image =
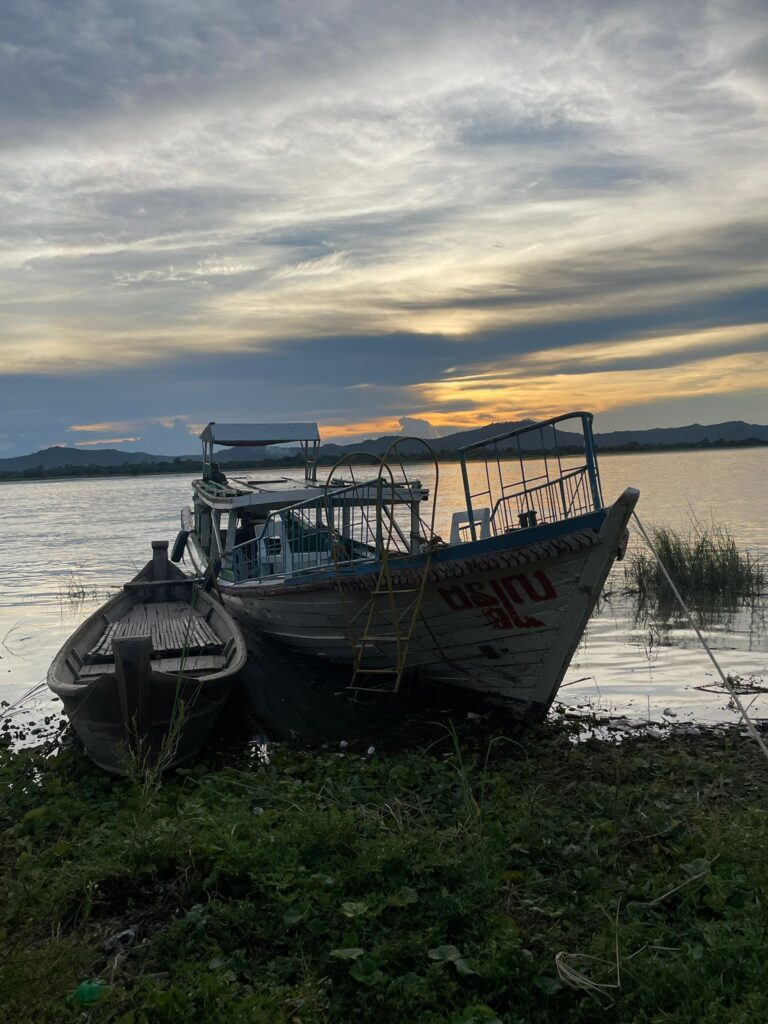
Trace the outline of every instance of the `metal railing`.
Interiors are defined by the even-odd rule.
[[[592,431],[592,415],[585,412],[573,412],[542,422],[525,426],[467,446],[460,450],[461,466],[467,509],[468,522],[460,528],[463,539],[478,540],[478,525],[482,519],[481,506],[490,511],[489,529],[492,535],[559,521],[588,513],[603,507],[600,482]],[[482,483],[476,491],[472,489],[470,469],[480,461]],[[578,430],[563,430],[562,424],[572,420]]]
[[[414,485],[406,481],[386,480],[380,476],[373,480],[367,480],[336,487],[298,504],[271,513],[257,536],[234,547],[231,553],[231,570],[234,583],[281,575],[295,575],[325,567],[338,567],[379,559],[384,549],[391,554],[407,553],[411,548],[410,536],[412,515],[402,509],[420,500],[420,486],[417,494]]]

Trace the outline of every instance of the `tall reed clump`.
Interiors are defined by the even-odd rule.
[[[767,590],[766,570],[759,558],[739,548],[727,527],[715,524],[705,525],[695,523],[688,532],[677,531],[668,526],[660,526],[649,532],[655,548],[681,594],[685,597],[703,600],[729,600],[755,596]],[[625,567],[625,577],[630,588],[636,590],[641,599],[656,598],[663,600],[673,598],[670,587],[655,557],[651,552],[639,551],[629,555]]]

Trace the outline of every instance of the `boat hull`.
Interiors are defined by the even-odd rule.
[[[546,715],[591,614],[612,564],[626,544],[626,526],[639,494],[629,488],[610,509],[563,523],[440,550],[432,555],[391,563],[393,606],[367,614],[380,578],[377,566],[359,567],[352,571],[247,583],[218,582],[228,610],[268,636],[310,654],[354,667],[355,645],[365,641],[355,685],[367,687],[365,670],[373,670],[369,686],[386,688],[386,677],[378,670],[397,670],[397,645],[392,639],[392,607],[405,613],[424,580],[419,612],[404,660],[405,668],[439,684],[477,691],[503,700],[516,716],[533,721]]]
[[[212,729],[231,691],[231,677],[213,682],[161,672],[152,672],[148,679],[148,688],[151,695],[138,735],[123,715],[120,702],[115,698],[119,691],[119,681],[113,671],[89,680],[88,687],[74,687],[59,691],[65,713],[91,759],[100,767],[115,774],[128,774],[132,767],[139,771],[151,766],[165,771],[190,759],[199,751]]]
[[[201,614],[223,646],[225,654],[214,658],[181,650],[166,658],[162,652],[152,653],[146,678],[139,680],[119,677],[107,654],[103,665],[89,663],[88,656],[111,625],[123,621],[125,614],[142,605],[156,609],[152,561],[128,585],[87,618],[61,648],[49,668],[47,679],[50,689],[60,698],[71,725],[95,764],[119,775],[153,766],[165,771],[192,757],[204,743],[229,695],[235,675],[245,663],[247,650],[239,628],[217,599],[199,589],[176,567],[168,564],[161,584],[169,597]],[[133,714],[126,712],[130,702]]]

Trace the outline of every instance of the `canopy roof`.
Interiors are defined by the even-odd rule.
[[[232,424],[211,422],[205,427],[200,436],[203,441],[225,446],[264,446],[273,444],[302,441],[320,441],[320,434],[316,423],[241,424]]]

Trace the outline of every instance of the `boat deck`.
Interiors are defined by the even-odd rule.
[[[185,674],[217,671],[226,665],[225,644],[202,615],[183,602],[168,601],[164,602],[138,603],[124,617],[109,624],[95,645],[86,653],[78,673],[79,677],[99,675],[113,664],[112,639],[117,638],[151,635],[153,648],[152,669],[167,672],[184,671]]]

